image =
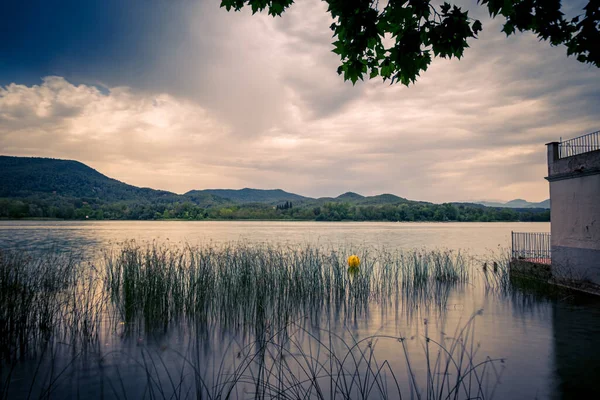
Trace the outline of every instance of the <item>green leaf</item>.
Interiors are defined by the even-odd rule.
[[[508,36],[514,33],[515,31],[515,27],[512,23],[508,22],[506,22],[503,27],[502,32],[505,32],[507,36]]]
[[[334,39],[332,52],[338,55],[341,62],[338,73],[354,83],[360,79],[381,77],[384,81],[393,77],[392,81],[407,85],[414,82],[429,66],[433,57],[452,58],[462,58],[471,38],[476,38],[483,28],[481,21],[470,18],[467,12],[447,1],[438,6],[433,6],[431,0],[389,0],[382,9],[376,7],[377,2],[369,0],[324,0],[327,4],[327,9],[334,21],[330,26]],[[584,9],[585,17],[566,20],[561,10],[561,0],[478,0],[477,3],[487,8],[491,16],[503,15],[506,19],[502,29],[507,36],[519,31],[529,31],[554,45],[564,44],[567,48],[567,54],[575,56],[579,61],[592,64],[600,67],[600,33],[597,0],[587,0],[587,5]],[[221,0],[220,5],[227,10],[239,10],[247,6],[254,13],[267,9],[271,16],[280,16],[292,4],[294,0]],[[382,42],[383,38],[392,38],[393,44],[390,48],[388,42]]]
[[[372,68],[370,74],[370,79],[376,78],[379,74],[379,70],[376,68]]]

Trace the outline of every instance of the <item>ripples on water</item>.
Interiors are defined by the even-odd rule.
[[[371,372],[383,365],[390,398],[395,398],[393,372],[406,398],[417,385],[423,398],[446,382],[454,382],[458,375],[454,370],[444,379],[444,358],[438,358],[439,344],[449,349],[459,336],[456,330],[468,326],[461,338],[469,351],[455,353],[474,355],[474,363],[503,359],[485,364],[485,381],[481,385],[487,398],[568,398],[592,388],[600,374],[595,367],[600,359],[600,309],[596,300],[562,293],[548,295],[547,290],[511,287],[506,290],[488,290],[479,261],[473,261],[469,283],[445,285],[434,292],[441,297],[432,302],[430,295],[392,298],[389,302],[371,301],[352,308],[347,301],[310,307],[281,334],[272,321],[267,321],[257,330],[204,319],[200,325],[184,317],[159,329],[147,326],[139,319],[125,322],[122,314],[113,309],[102,315],[96,339],[73,346],[66,341],[53,340],[50,345],[13,364],[2,365],[3,391],[10,374],[10,387],[2,394],[11,398],[45,395],[56,397],[124,398],[153,397],[195,398],[204,384],[207,392],[215,394],[241,365],[252,364],[238,374],[241,383],[232,394],[240,398],[253,397],[261,370],[254,361],[265,358],[274,369],[261,371],[280,385],[262,386],[267,398],[285,386],[289,397],[299,397],[299,381],[277,381],[277,376],[321,376],[320,385],[312,385],[311,397],[318,397],[317,386],[325,398],[335,391],[330,382],[347,385],[363,394],[370,387],[371,398],[381,397],[379,375]],[[0,243],[3,248],[18,248],[84,251],[86,260],[99,268],[102,263],[98,256],[103,250],[119,248],[118,243],[131,239],[143,242],[172,243],[180,249],[183,242],[217,244],[226,242],[263,243],[301,247],[308,244],[338,249],[390,249],[418,247],[466,248],[479,259],[507,245],[509,230],[548,230],[548,224],[391,224],[229,223],[77,223],[1,222]],[[261,358],[254,358],[257,341],[265,351]],[[328,371],[337,371],[336,379],[322,378]],[[478,389],[477,377],[471,375],[468,383]],[[352,379],[352,371],[358,371],[361,380]],[[337,392],[350,391],[346,385]],[[377,334],[379,339],[366,339]],[[349,351],[353,344],[365,339]],[[467,323],[474,314],[473,324]]]
[[[349,245],[359,245],[364,247],[407,248],[429,247],[467,250],[472,254],[485,254],[510,247],[510,231],[549,232],[550,223],[393,223],[371,222],[327,222],[235,221],[230,222],[214,221],[183,222],[169,221],[0,221],[0,243],[5,247],[29,248],[36,247],[59,246],[66,249],[77,248],[95,249],[116,243],[131,240],[150,242],[183,242],[193,244],[234,242],[280,244]]]

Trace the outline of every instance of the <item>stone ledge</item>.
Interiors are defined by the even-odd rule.
[[[519,259],[514,259],[510,261],[509,268],[510,273],[513,274],[527,277],[547,281],[552,278],[551,266],[547,264],[530,261]]]
[[[583,169],[575,171],[555,174],[544,178],[550,182],[583,177],[595,175],[600,173],[600,168],[591,168],[589,169]]]
[[[579,280],[554,276],[552,273],[552,269],[551,265],[547,264],[519,259],[510,260],[509,269],[510,274],[520,277],[523,277],[536,280],[560,287],[573,290],[593,295],[600,296],[600,285],[584,280]]]
[[[600,285],[595,284],[591,282],[583,281],[578,281],[570,279],[562,278],[551,278],[549,283],[562,287],[582,292],[593,295],[600,296]]]

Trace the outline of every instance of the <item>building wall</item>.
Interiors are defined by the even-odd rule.
[[[551,236],[553,273],[576,279],[586,279],[600,285],[600,150],[576,156],[552,161],[549,152],[549,172],[551,207]]]
[[[554,302],[552,306],[553,310],[554,373],[553,380],[555,393],[552,398],[559,399],[590,399],[590,393],[597,393],[600,380],[600,368],[598,368],[598,360],[600,360],[600,305],[597,297],[587,296],[576,296],[568,302]]]

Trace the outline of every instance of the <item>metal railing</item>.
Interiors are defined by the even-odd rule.
[[[582,136],[564,141],[559,142],[559,158],[564,158],[598,150],[600,150],[600,131],[596,131]]]
[[[551,260],[551,237],[550,233],[538,232],[511,232],[512,236],[512,259],[516,259],[547,264],[550,264]]]

